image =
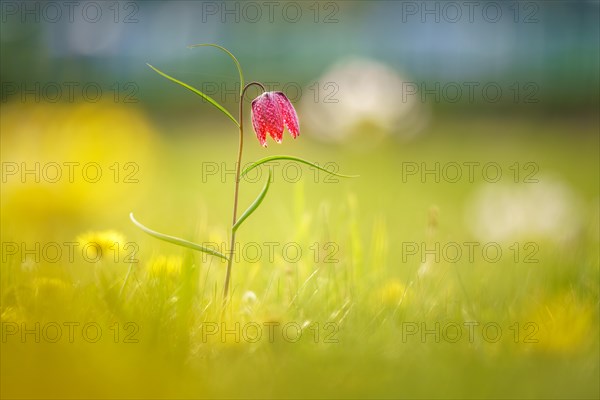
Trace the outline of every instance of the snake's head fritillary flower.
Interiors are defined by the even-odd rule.
[[[278,144],[282,142],[284,128],[286,127],[295,139],[299,134],[299,124],[297,115],[293,106],[287,97],[281,92],[266,92],[261,95],[252,101],[251,108],[251,117],[254,130],[261,145],[267,147],[266,137],[268,133]]]

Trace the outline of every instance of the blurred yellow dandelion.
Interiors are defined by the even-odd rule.
[[[120,233],[114,230],[107,230],[103,231],[91,231],[83,234],[77,237],[76,241],[80,249],[84,260],[90,262],[99,262],[104,260],[117,262],[126,260],[127,244],[125,237]]]
[[[77,258],[75,263],[70,263],[70,268],[71,274],[76,282],[80,284],[85,284],[92,283],[95,278],[97,284],[112,286],[120,279],[124,278],[127,271],[127,265],[137,262],[135,252],[138,246],[126,241],[124,235],[114,230],[105,230],[103,231],[90,231],[80,235],[76,239],[76,247],[75,247]]]
[[[399,305],[406,301],[408,296],[410,292],[410,288],[405,285],[397,279],[393,279],[388,281],[379,288],[375,293],[375,298],[373,299],[376,305],[387,307],[394,307]]]
[[[540,321],[536,325],[539,329],[539,333],[533,336],[536,341],[535,349],[551,353],[571,353],[583,349],[587,343],[591,343],[598,334],[593,318],[595,306],[577,298],[572,294],[568,293],[555,296],[545,303],[540,305],[535,312],[536,321]]]
[[[96,103],[69,104],[53,103],[5,103],[0,111],[0,129],[2,133],[0,155],[8,170],[4,177],[0,208],[3,216],[8,222],[35,225],[36,229],[29,234],[35,237],[44,238],[66,227],[62,222],[69,218],[76,220],[91,210],[98,216],[111,220],[115,219],[115,207],[105,207],[110,203],[127,209],[145,195],[141,185],[129,184],[141,181],[142,173],[151,174],[155,165],[155,152],[158,147],[159,137],[143,109],[107,101],[100,101]],[[47,224],[39,224],[42,219]]]
[[[183,261],[182,257],[178,256],[169,256],[159,255],[159,256],[150,260],[147,264],[147,273],[150,278],[171,278],[179,276],[181,272]]]

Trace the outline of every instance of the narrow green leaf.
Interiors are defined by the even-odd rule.
[[[238,220],[237,220],[232,229],[234,233],[244,221],[258,208],[264,199],[269,188],[272,177],[272,172],[269,168],[269,174],[268,179],[260,194],[258,196],[254,201]]]
[[[223,47],[219,45],[210,43],[204,43],[202,44],[197,44],[188,46],[188,48],[205,47],[209,46],[210,47],[214,47],[219,49],[228,54],[232,59],[237,67],[240,79],[240,96],[241,96],[244,86],[244,79],[240,63],[237,59],[230,51]]]
[[[219,252],[191,242],[172,236],[163,234],[152,230],[148,228],[140,223],[134,218],[133,213],[130,213],[130,218],[133,223],[139,228],[151,236],[152,236],[161,240],[181,246],[194,250],[200,251],[208,254],[213,255],[225,260],[229,260],[226,256]]]
[[[242,177],[255,168],[261,165],[272,161],[281,160],[285,160],[294,161],[305,164],[332,175],[345,178],[352,178],[359,177],[359,175],[348,175],[342,174],[327,170],[319,165],[297,157],[292,156],[274,155],[259,160],[246,167],[241,174]]]
[[[222,106],[209,96],[205,94],[199,90],[187,84],[176,79],[163,72],[151,65],[147,63],[148,66],[161,75],[166,78],[182,86],[203,98],[222,112],[229,118],[239,127],[239,124],[237,120]]]

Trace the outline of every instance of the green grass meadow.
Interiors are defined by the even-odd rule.
[[[230,121],[191,116],[178,118],[117,104],[4,104],[1,111],[3,179],[2,186],[1,339],[1,398],[599,398],[599,217],[598,117],[439,115],[421,135],[409,141],[391,137],[371,141],[368,129],[340,144],[323,143],[307,132],[294,141],[287,133],[281,146],[270,140],[267,150],[258,145],[251,128],[247,129],[244,162],[275,154],[295,155],[358,177],[349,179],[330,177],[309,167],[279,163],[265,201],[237,232],[239,245],[232,273],[232,299],[223,315],[220,308],[226,264],[217,258],[162,242],[145,234],[130,222],[129,213],[153,229],[200,243],[227,246],[231,215],[237,133]],[[241,182],[240,210],[244,210],[260,191],[266,179],[266,167],[256,179]],[[505,228],[507,209],[522,217]],[[412,173],[411,167],[435,169],[440,173]],[[74,162],[71,182],[65,162]],[[22,176],[23,163],[34,172]],[[533,220],[538,229],[522,229]],[[472,180],[464,163],[474,167]]]

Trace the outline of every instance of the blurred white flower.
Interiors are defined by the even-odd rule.
[[[540,178],[539,182],[535,183],[509,184],[488,184],[480,188],[473,197],[470,205],[466,210],[465,216],[467,224],[479,239],[489,241],[501,241],[535,237],[548,239],[558,243],[571,238],[582,228],[582,220],[581,211],[582,202],[567,184],[554,179]]]
[[[408,138],[416,135],[424,128],[428,119],[418,96],[406,95],[406,86],[411,84],[400,74],[385,64],[373,60],[361,58],[351,58],[335,64],[304,91],[300,106],[301,121],[307,128],[306,132],[326,141],[339,141],[358,136],[366,137],[369,142],[393,134]]]
[[[252,291],[247,291],[243,294],[242,299],[243,304],[252,305],[257,301],[257,297],[255,293]]]
[[[251,316],[253,313],[253,309],[256,304],[258,300],[258,299],[256,295],[253,291],[246,291],[242,296],[241,300],[242,306],[242,312],[247,315]]]

